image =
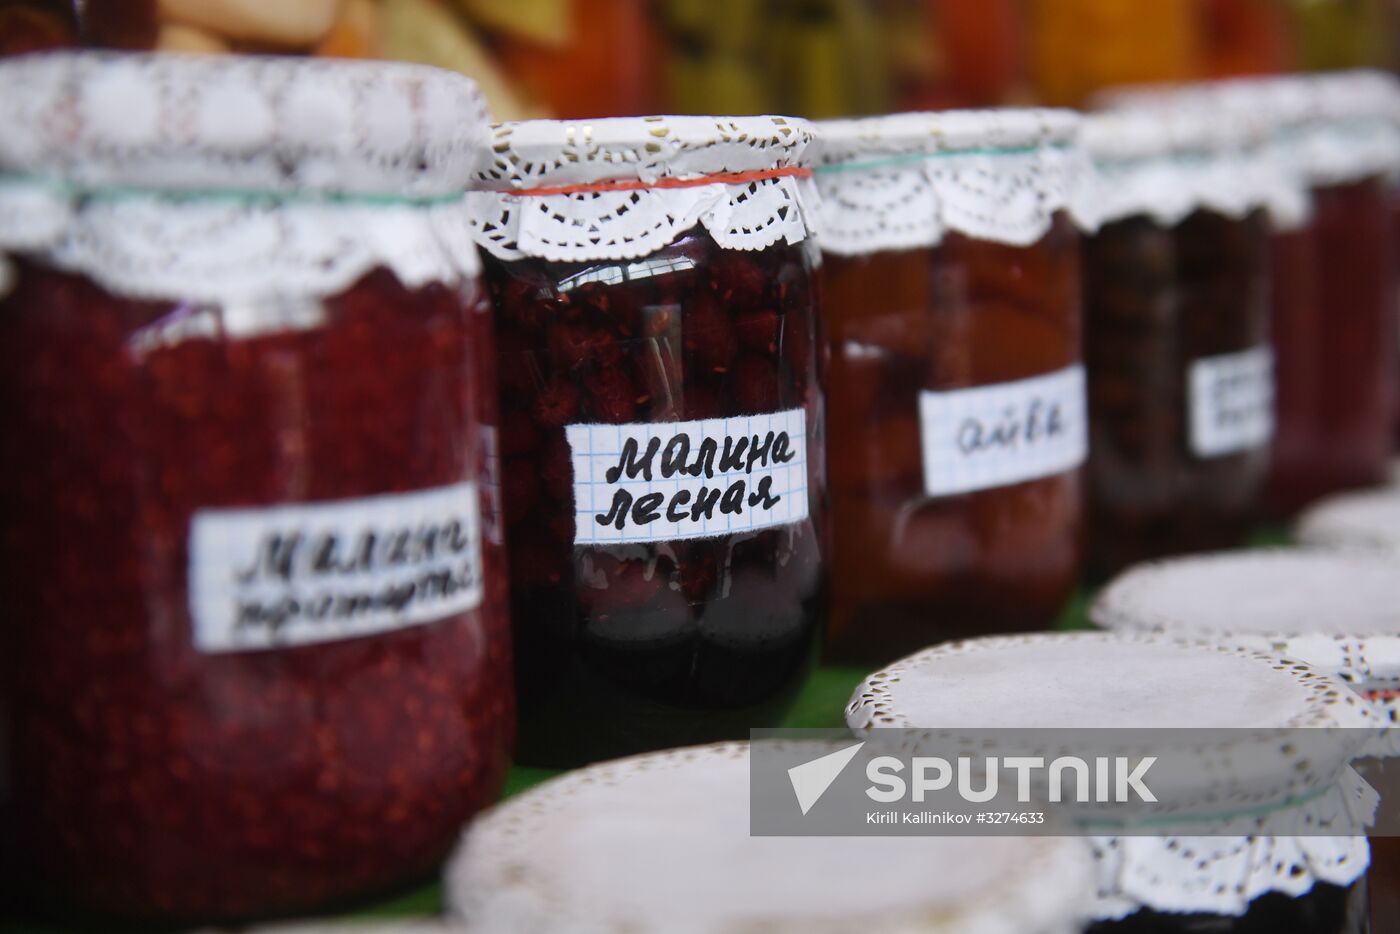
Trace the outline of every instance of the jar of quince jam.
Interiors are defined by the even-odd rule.
[[[825,327],[831,356],[830,459],[834,529],[831,655],[853,661],[884,661],[941,639],[968,634],[1041,628],[1051,624],[1075,585],[1080,566],[1081,475],[1088,433],[1081,354],[1079,234],[1066,213],[1085,163],[1075,145],[1078,118],[1066,110],[1004,110],[908,114],[820,124],[819,162]]]
[[[1213,109],[1183,106],[1101,113],[1086,119],[1083,138],[1096,164],[1098,228],[1085,247],[1088,381],[1092,420],[1090,558],[1097,572],[1109,572],[1147,557],[1234,544],[1249,530],[1265,482],[1274,417],[1274,378],[1269,326],[1269,231],[1266,213],[1272,189],[1282,184],[1239,122],[1224,120]]]
[[[496,317],[502,422],[500,440],[521,717],[520,761],[537,765],[571,764],[688,742],[746,735],[751,727],[773,724],[806,676],[825,620],[825,451],[814,282],[818,258],[808,230],[810,125],[782,117],[646,117],[577,122],[539,121],[499,125],[473,213]]]
[[[847,724],[862,737],[878,744],[882,734],[934,732],[943,749],[961,742],[1009,763],[1007,755],[1072,746],[1078,758],[1108,759],[1086,751],[1117,753],[1119,766],[1150,753],[1145,775],[1156,805],[1136,815],[1063,803],[1057,813],[1091,841],[1097,864],[1097,893],[1088,902],[1094,934],[1367,934],[1368,841],[1363,832],[1376,795],[1348,763],[1381,732],[1378,716],[1334,674],[1263,650],[1155,634],[1078,632],[975,639],[926,649],[871,675],[856,689],[846,710]],[[1199,592],[1175,590],[1183,605]]]
[[[489,126],[471,82],[430,68],[284,60],[61,53],[0,62],[0,446],[17,453],[3,468],[0,573],[7,606],[0,670],[6,837],[4,876],[41,912],[59,904],[146,922],[275,914],[337,901],[431,873],[466,820],[501,788],[515,716],[499,527],[488,498],[486,435],[495,408],[490,317],[480,295],[463,194]]]

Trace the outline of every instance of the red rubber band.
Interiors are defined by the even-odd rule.
[[[1389,689],[1385,690],[1370,691],[1364,692],[1364,696],[1370,700],[1390,700],[1400,698],[1400,689]]]
[[[812,169],[803,167],[785,167],[736,173],[720,173],[685,179],[665,178],[650,183],[635,179],[627,179],[525,189],[504,193],[524,197],[597,192],[685,188],[717,184],[741,184],[753,181],[784,177],[812,177]]]

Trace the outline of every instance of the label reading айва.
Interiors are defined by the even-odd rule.
[[[667,423],[577,424],[566,427],[574,475],[576,545],[666,541],[715,536],[800,522],[808,517],[806,410],[797,408],[770,414]]]
[[[251,508],[198,510],[192,520],[189,543],[189,592],[196,647],[208,653],[235,652],[342,640],[428,623],[478,607],[483,596],[478,491],[475,484],[465,483],[422,491],[316,503]]]
[[[947,391],[924,391],[919,395],[925,489],[929,496],[940,497],[1015,484],[1068,471],[1082,463],[1087,455],[1087,411],[1084,369],[1079,365],[1049,374],[1022,380]]]
[[[1216,457],[1262,447],[1271,440],[1274,428],[1274,384],[1272,351],[1266,347],[1257,347],[1246,351],[1198,359],[1191,364],[1189,374],[1190,439],[1192,452],[1200,458]]]

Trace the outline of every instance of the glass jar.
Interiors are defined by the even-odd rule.
[[[1038,99],[1056,106],[1081,106],[1100,88],[1133,83],[1181,82],[1196,77],[1201,67],[1205,41],[1202,34],[1205,21],[1199,9],[1200,0],[1158,0],[1150,4],[1126,4],[1116,0],[1033,0],[1029,3],[1032,67]]]
[[[1072,148],[1078,120],[1066,111],[1003,110],[914,114],[821,124],[820,163],[825,330],[831,358],[831,473],[834,532],[831,655],[845,660],[884,661],[944,638],[1046,627],[1052,622],[1075,586],[1080,562],[1081,464],[1087,440],[1081,350],[1078,233],[1066,214],[1079,154]]]
[[[1086,242],[1085,263],[1091,438],[1091,560],[1096,572],[1107,572],[1159,555],[1230,546],[1249,530],[1267,475],[1274,385],[1269,330],[1269,242],[1260,159],[1252,157],[1243,136],[1207,111],[1182,108],[1108,113],[1087,119],[1084,139],[1098,166],[1100,230]]]
[[[1392,926],[1400,901],[1400,838],[1396,838],[1395,805],[1400,788],[1395,756],[1400,750],[1400,690],[1400,627],[1396,626],[1394,609],[1400,602],[1400,580],[1393,554],[1365,552],[1365,546],[1374,544],[1360,528],[1347,535],[1346,515],[1400,517],[1400,500],[1368,502],[1356,494],[1354,506],[1327,515],[1320,511],[1314,524],[1305,521],[1299,536],[1308,547],[1184,557],[1132,570],[1108,584],[1089,611],[1094,624],[1123,633],[1151,633],[1226,646],[1245,646],[1300,660],[1345,680],[1390,727],[1388,735],[1375,742],[1361,765],[1365,779],[1381,793],[1380,812],[1371,842],[1369,885],[1373,921],[1378,932]],[[1364,917],[1364,902],[1332,886],[1319,887],[1313,931],[1351,930],[1340,923],[1343,917]],[[1248,930],[1294,930],[1275,921],[1286,900],[1274,897],[1270,908],[1250,912]]]
[[[461,195],[488,128],[472,84],[433,69],[286,60],[66,53],[0,62],[0,385],[5,449],[25,452],[4,467],[0,573],[9,604],[3,670],[8,807],[5,875],[29,901],[150,921],[245,917],[305,909],[430,875],[469,815],[493,799],[505,778],[514,713],[499,524],[482,492],[490,479],[485,438],[495,414],[491,336]]]
[[[1385,178],[1400,167],[1400,124],[1394,120],[1400,89],[1393,78],[1372,72],[1352,72],[1245,84],[1234,90],[1273,125],[1277,156],[1311,191],[1311,216],[1295,235],[1305,239],[1315,271],[1315,301],[1307,320],[1301,308],[1277,337],[1281,372],[1298,381],[1296,414],[1283,409],[1297,443],[1277,447],[1270,492],[1272,508],[1284,516],[1333,491],[1385,483],[1396,440],[1392,428],[1396,401],[1400,396],[1400,333],[1396,312],[1396,237],[1388,211]],[[1290,320],[1276,307],[1280,322]]]
[[[652,118],[505,124],[496,130],[494,165],[483,174],[475,220],[496,315],[502,412],[501,449],[521,706],[521,762],[559,766],[684,743],[746,735],[751,727],[774,724],[805,677],[826,618],[824,420],[816,326],[815,248],[806,230],[808,124],[784,118]]]
[[[1148,633],[1078,633],[979,638],[927,649],[869,676],[853,693],[845,717],[851,730],[874,744],[891,735],[906,737],[935,729],[939,749],[960,745],[1010,763],[1008,756],[1065,745],[1141,756],[1147,746],[1168,770],[1149,780],[1162,810],[1146,813],[1160,830],[1139,824],[1116,836],[1091,835],[1100,885],[1089,903],[1092,934],[1293,934],[1366,934],[1367,841],[1346,813],[1349,800],[1368,791],[1347,763],[1375,733],[1376,718],[1352,700],[1342,681],[1308,666],[1294,665],[1263,651]],[[1328,739],[1295,745],[1278,741],[1301,733]],[[1197,591],[1176,590],[1181,603],[1200,598]]]

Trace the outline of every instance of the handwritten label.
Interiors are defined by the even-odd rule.
[[[1193,453],[1200,458],[1211,458],[1259,448],[1268,444],[1274,432],[1274,389],[1273,356],[1269,347],[1257,347],[1241,352],[1198,359],[1191,364],[1189,374],[1190,441]]]
[[[475,484],[465,483],[428,490],[318,503],[242,509],[203,509],[194,514],[189,537],[189,598],[196,647],[207,653],[236,652],[350,639],[431,622],[478,607],[483,595],[478,491]]]
[[[666,541],[722,535],[795,523],[808,518],[806,411],[798,408],[771,414],[668,423],[574,424],[565,429],[572,456],[576,517],[575,545]]]
[[[925,489],[929,496],[939,497],[1010,485],[1069,471],[1083,462],[1087,454],[1087,411],[1084,369],[1078,365],[1050,374],[1022,380],[947,391],[924,391],[919,395]]]

